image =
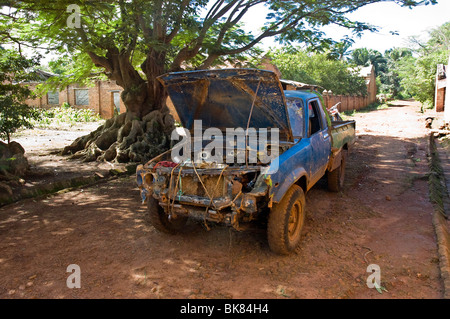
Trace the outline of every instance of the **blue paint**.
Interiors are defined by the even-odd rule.
[[[223,70],[206,70],[169,73],[158,78],[166,88],[184,127],[190,130],[193,126],[194,120],[202,120],[204,127],[216,127],[220,129],[246,127],[253,103],[254,107],[249,127],[256,128],[280,128],[280,142],[286,142],[292,146],[279,156],[278,160],[270,165],[269,170],[272,184],[269,193],[275,203],[279,202],[290,187],[304,176],[306,180],[306,192],[326,173],[331,158],[333,145],[332,133],[341,141],[348,137],[348,141],[352,141],[354,137],[354,130],[350,132],[337,132],[327,123],[331,123],[321,104],[319,96],[313,92],[305,90],[284,91],[278,77],[271,71],[248,69],[225,69]],[[278,165],[277,169],[273,168]]]
[[[326,117],[319,99],[317,95],[308,91],[284,91],[287,102],[300,100],[303,107],[303,137],[296,139],[297,143],[279,157],[279,171],[271,176],[273,185],[279,185],[276,187],[272,187],[269,194],[273,196],[273,202],[279,202],[290,187],[304,176],[306,179],[307,190],[319,180],[325,173],[331,153],[331,147],[332,143],[327,122]],[[309,121],[310,115],[319,116],[318,122],[320,127],[315,133],[309,136],[308,132],[311,122]],[[316,113],[313,113],[311,108],[309,107],[310,103],[316,103],[315,109]],[[296,121],[290,118],[291,124]]]

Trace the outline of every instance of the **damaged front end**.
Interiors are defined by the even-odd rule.
[[[177,164],[167,161],[161,161],[155,164],[147,166],[141,165],[137,167],[137,183],[141,193],[142,201],[146,202],[151,195],[164,210],[169,220],[181,217],[190,217],[200,221],[220,223],[238,228],[240,223],[255,220],[270,207],[269,190],[271,186],[270,175],[260,173],[264,167],[256,166],[250,166],[246,168],[236,167],[229,167],[224,164],[214,164],[204,163],[200,165],[192,163]]]

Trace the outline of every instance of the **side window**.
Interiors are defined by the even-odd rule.
[[[319,104],[317,101],[313,100],[308,103],[309,115],[309,127],[308,131],[309,135],[310,136],[318,132],[322,129],[323,122],[321,118],[321,113],[319,108]]]
[[[75,104],[78,105],[89,105],[89,90],[87,89],[75,89]]]
[[[287,99],[287,105],[289,118],[292,131],[294,137],[300,138],[303,137],[304,133],[304,115],[303,100],[299,99],[289,98],[291,99]]]
[[[47,94],[48,104],[51,105],[59,105],[59,92],[57,91],[49,91]]]

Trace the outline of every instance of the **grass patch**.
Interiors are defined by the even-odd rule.
[[[430,136],[430,153],[431,157],[430,164],[430,172],[428,181],[429,185],[429,194],[430,200],[434,205],[436,210],[440,213],[446,218],[448,218],[445,211],[444,199],[447,194],[447,188],[445,183],[443,170],[440,162],[436,146],[432,136]]]

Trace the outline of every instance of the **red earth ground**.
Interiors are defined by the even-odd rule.
[[[424,116],[416,103],[403,102],[386,109],[352,115],[357,123],[357,140],[348,159],[345,190],[337,194],[326,191],[326,183],[320,181],[307,195],[307,219],[301,246],[297,253],[289,256],[278,256],[269,251],[264,228],[256,226],[241,233],[219,225],[207,230],[203,225],[192,223],[184,233],[176,235],[161,234],[147,223],[145,206],[140,204],[140,196],[133,177],[121,178],[96,185],[50,196],[46,198],[25,200],[0,208],[0,298],[281,298],[443,298],[443,287],[439,272],[436,239],[432,224],[433,207],[428,198],[428,151]],[[368,264],[378,264],[381,270],[381,285],[387,289],[381,294],[366,285]],[[69,289],[65,283],[70,274],[66,271],[69,264],[78,264],[81,270],[81,288]],[[57,166],[74,166],[72,162],[61,160]],[[24,148],[33,153],[31,144]],[[53,144],[46,149],[62,146]]]

